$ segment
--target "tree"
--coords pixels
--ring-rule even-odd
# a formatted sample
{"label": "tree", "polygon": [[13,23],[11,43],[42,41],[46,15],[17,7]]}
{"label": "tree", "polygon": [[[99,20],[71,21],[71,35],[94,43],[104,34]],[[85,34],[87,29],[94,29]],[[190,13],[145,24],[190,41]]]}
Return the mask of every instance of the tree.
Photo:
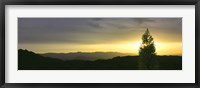
{"label": "tree", "polygon": [[155,47],[153,38],[150,34],[148,28],[147,29],[143,35],[142,36],[142,43],[139,49],[139,58],[140,56],[139,63],[139,69],[145,70],[149,70],[158,69],[158,62],[155,57],[156,57],[156,49]]}

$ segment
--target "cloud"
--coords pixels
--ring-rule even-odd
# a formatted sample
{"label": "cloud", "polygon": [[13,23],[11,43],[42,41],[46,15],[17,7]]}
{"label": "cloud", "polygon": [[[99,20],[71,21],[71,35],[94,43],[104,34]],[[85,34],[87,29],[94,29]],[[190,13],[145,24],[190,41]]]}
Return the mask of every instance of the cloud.
{"label": "cloud", "polygon": [[[141,36],[142,32],[143,34],[145,30],[148,26],[149,27],[151,32],[161,38],[166,38],[166,41],[181,41],[182,29],[182,22],[181,18],[18,18],[18,39],[19,43],[23,44],[24,43],[64,43],[85,44],[114,43],[125,42],[136,39],[137,37],[135,36]],[[170,36],[167,39],[166,36]],[[177,37],[175,38],[170,38],[172,37]]]}

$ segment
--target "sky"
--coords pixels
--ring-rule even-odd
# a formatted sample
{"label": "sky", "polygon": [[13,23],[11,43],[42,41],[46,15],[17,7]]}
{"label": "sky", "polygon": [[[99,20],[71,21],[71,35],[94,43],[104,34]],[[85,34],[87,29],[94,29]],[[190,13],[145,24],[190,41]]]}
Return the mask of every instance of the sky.
{"label": "sky", "polygon": [[56,53],[81,52],[111,52],[132,53],[137,55],[141,42],[142,35],[146,30],[148,28],[151,35],[153,36],[155,44],[157,55],[182,55],[182,18],[18,18],[18,49],[27,49],[34,52],[39,53],[47,53],[51,52]]}

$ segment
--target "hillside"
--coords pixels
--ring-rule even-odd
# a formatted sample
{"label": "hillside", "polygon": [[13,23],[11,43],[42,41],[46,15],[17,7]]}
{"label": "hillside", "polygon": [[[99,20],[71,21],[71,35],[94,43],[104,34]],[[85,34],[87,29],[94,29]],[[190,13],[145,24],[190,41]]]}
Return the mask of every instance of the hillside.
{"label": "hillside", "polygon": [[[99,58],[99,60],[92,61],[86,60],[67,60],[65,61],[55,58],[46,57],[36,54],[33,52],[27,50],[23,50],[21,49],[19,50],[18,51],[18,69],[21,70],[138,70],[138,56],[128,56],[116,57],[105,60]],[[162,70],[181,70],[182,68],[182,57],[180,56],[157,56],[157,58],[159,62],[159,69]]]}

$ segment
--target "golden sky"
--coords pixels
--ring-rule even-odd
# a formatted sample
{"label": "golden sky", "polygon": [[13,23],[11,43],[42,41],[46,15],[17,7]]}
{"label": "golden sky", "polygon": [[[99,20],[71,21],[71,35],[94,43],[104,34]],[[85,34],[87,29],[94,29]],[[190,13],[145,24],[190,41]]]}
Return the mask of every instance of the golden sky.
{"label": "golden sky", "polygon": [[155,44],[157,55],[182,55],[182,18],[18,18],[18,49],[27,49],[34,52],[39,53],[45,53],[52,52],[57,53],[80,52],[114,52],[129,53],[133,53],[133,55],[137,55],[142,40],[141,39],[142,35],[145,31],[148,26],[151,35],[153,36]]}

